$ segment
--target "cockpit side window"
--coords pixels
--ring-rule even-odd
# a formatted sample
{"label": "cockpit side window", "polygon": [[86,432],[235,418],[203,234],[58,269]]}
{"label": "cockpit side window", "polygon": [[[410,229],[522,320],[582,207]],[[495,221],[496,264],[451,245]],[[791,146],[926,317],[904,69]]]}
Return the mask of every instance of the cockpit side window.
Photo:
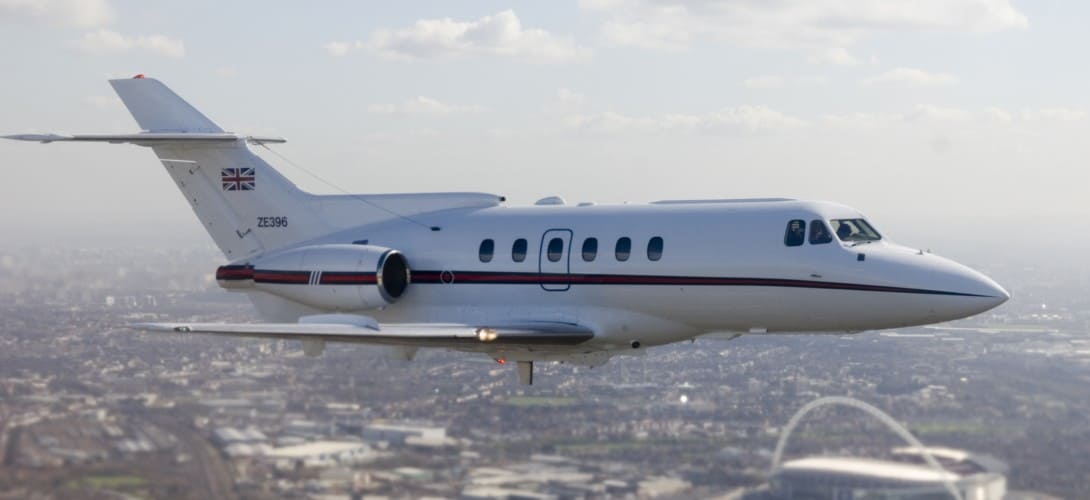
{"label": "cockpit side window", "polygon": [[832,239],[832,235],[825,223],[818,219],[810,221],[809,243],[812,245],[831,243]]}
{"label": "cockpit side window", "polygon": [[801,246],[805,242],[806,226],[806,221],[797,219],[788,222],[784,240],[785,245],[790,247]]}
{"label": "cockpit side window", "polygon": [[865,220],[861,219],[834,219],[830,221],[836,235],[842,242],[866,242],[877,241],[881,239],[881,235]]}

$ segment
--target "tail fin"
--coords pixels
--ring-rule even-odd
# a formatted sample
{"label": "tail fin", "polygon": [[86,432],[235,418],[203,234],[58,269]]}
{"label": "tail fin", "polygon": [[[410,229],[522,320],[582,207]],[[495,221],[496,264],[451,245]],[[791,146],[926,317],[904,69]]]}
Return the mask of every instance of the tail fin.
{"label": "tail fin", "polygon": [[[245,138],[223,141],[175,140],[148,142],[215,242],[229,259],[235,260],[320,236],[332,230],[314,212],[309,203],[311,195],[302,191],[247,148]],[[222,129],[159,81],[149,78],[113,79],[110,83],[142,129],[152,134],[174,134],[185,137],[189,134],[222,134]]]}
{"label": "tail fin", "polygon": [[222,129],[163,84],[157,80],[139,76],[135,78],[111,80],[111,84],[139,125],[144,131],[153,133],[172,132],[191,133],[195,132],[212,133],[224,132]]}
{"label": "tail fin", "polygon": [[226,132],[159,81],[139,76],[133,79],[111,80],[111,84],[144,132],[136,134],[98,134],[84,135],[24,134],[0,136],[7,139],[47,143],[68,141],[128,143],[151,147],[217,245],[230,260],[238,260],[320,237],[342,229],[376,223],[400,217],[425,228],[430,227],[409,218],[416,215],[455,209],[475,209],[495,206],[504,201],[504,197],[486,193],[423,193],[356,195],[313,195],[302,191],[247,148],[247,141],[263,144],[285,141],[277,138],[249,138]]}

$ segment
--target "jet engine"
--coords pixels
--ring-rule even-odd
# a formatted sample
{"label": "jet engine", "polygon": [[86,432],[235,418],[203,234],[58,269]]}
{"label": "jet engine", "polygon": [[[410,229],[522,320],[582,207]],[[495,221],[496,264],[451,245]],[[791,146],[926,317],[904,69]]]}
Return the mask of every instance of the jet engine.
{"label": "jet engine", "polygon": [[406,258],[396,250],[372,245],[330,244],[296,248],[253,259],[248,263],[223,266],[217,270],[217,280],[221,287],[233,290],[261,290],[295,302],[324,310],[339,311],[355,311],[379,308],[393,303],[404,294],[411,280],[411,274]]}

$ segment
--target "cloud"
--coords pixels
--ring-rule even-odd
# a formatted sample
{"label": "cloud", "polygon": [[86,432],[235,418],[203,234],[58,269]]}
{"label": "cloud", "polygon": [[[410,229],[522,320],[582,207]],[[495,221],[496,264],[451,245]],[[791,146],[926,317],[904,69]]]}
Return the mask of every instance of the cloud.
{"label": "cloud", "polygon": [[921,104],[906,112],[876,113],[857,112],[851,113],[825,115],[822,120],[826,125],[841,127],[863,129],[877,129],[895,125],[916,124],[936,124],[954,122],[963,122],[977,118],[977,114],[964,109]]}
{"label": "cloud", "polygon": [[574,113],[584,108],[588,100],[587,96],[581,93],[565,88],[559,88],[556,92],[551,101],[546,102],[543,106],[543,111],[547,113]]}
{"label": "cloud", "polygon": [[1081,121],[1087,118],[1087,112],[1079,109],[1063,108],[1054,107],[1052,108],[1045,108],[1025,110],[1021,111],[1021,118],[1025,120],[1034,121],[1055,121],[1070,122]]}
{"label": "cloud", "polygon": [[825,75],[806,75],[798,78],[798,83],[802,85],[815,86],[822,86],[830,84],[830,78]]}
{"label": "cloud", "polygon": [[1013,114],[1003,109],[996,107],[989,107],[984,110],[983,115],[987,118],[993,121],[1005,124],[1011,123],[1014,119]]}
{"label": "cloud", "polygon": [[871,85],[892,84],[922,86],[936,86],[956,84],[959,80],[952,75],[941,73],[931,73],[920,69],[899,67],[875,76],[861,80],[864,85]]}
{"label": "cloud", "polygon": [[881,113],[852,112],[848,113],[829,114],[822,117],[823,123],[829,126],[864,129],[875,129],[887,126],[893,123],[903,122],[904,118],[902,114],[894,113]]}
{"label": "cloud", "polygon": [[0,0],[0,20],[8,20],[17,22],[25,20],[86,28],[96,27],[108,24],[115,18],[114,10],[107,0]]}
{"label": "cloud", "polygon": [[458,21],[448,18],[419,20],[410,27],[399,29],[380,29],[373,32],[367,41],[333,41],[323,47],[334,56],[342,56],[354,51],[365,49],[386,57],[405,60],[442,59],[471,55],[484,55],[506,57],[528,62],[559,63],[588,60],[592,50],[576,44],[573,39],[555,35],[541,29],[524,28],[514,11],[507,10],[472,21]]}
{"label": "cloud", "polygon": [[559,88],[556,93],[556,101],[566,105],[577,106],[581,106],[585,103],[586,99],[585,95],[566,88]]}
{"label": "cloud", "polygon": [[821,120],[825,125],[870,129],[875,129],[896,125],[927,124],[933,125],[950,124],[961,126],[966,123],[988,124],[1005,126],[1010,125],[1021,125],[1032,126],[1043,121],[1060,122],[1079,122],[1088,118],[1087,112],[1079,109],[1058,107],[1027,109],[1017,113],[997,107],[987,107],[979,111],[925,104],[920,104],[906,112],[884,113],[853,113],[825,115]]}
{"label": "cloud", "polygon": [[742,106],[724,108],[716,112],[701,114],[666,114],[654,116],[631,116],[613,112],[569,115],[565,121],[567,126],[574,129],[599,133],[636,132],[728,133],[745,132],[764,132],[802,127],[806,125],[805,121],[762,106]]}
{"label": "cloud", "polygon": [[743,85],[748,88],[755,89],[763,89],[778,88],[784,86],[784,80],[782,77],[771,75],[765,75],[748,78],[743,81]]}
{"label": "cloud", "polygon": [[840,47],[833,47],[826,49],[817,51],[811,54],[807,61],[813,64],[826,64],[840,66],[857,66],[862,62],[849,52],[846,48]]}
{"label": "cloud", "polygon": [[748,47],[815,50],[812,61],[844,65],[859,63],[846,49],[861,38],[879,32],[947,31],[981,33],[1028,27],[1028,19],[1011,4],[1010,0],[656,0],[580,0],[581,9],[601,13],[604,18],[600,35],[611,45],[671,50],[685,49],[700,41],[710,41]]}
{"label": "cloud", "polygon": [[478,113],[488,110],[484,107],[475,105],[456,105],[446,104],[434,99],[422,96],[419,96],[415,98],[407,100],[399,104],[377,104],[369,106],[368,111],[375,114],[422,114],[441,115],[457,113]]}
{"label": "cloud", "polygon": [[342,56],[346,55],[353,50],[358,50],[367,47],[361,42],[330,42],[323,46],[331,55],[338,56]]}
{"label": "cloud", "polygon": [[752,89],[771,89],[792,86],[823,86],[829,84],[830,80],[828,76],[822,75],[808,75],[788,77],[784,77],[776,75],[763,75],[749,78],[742,81],[743,86]]}
{"label": "cloud", "polygon": [[952,121],[966,121],[973,117],[972,113],[964,109],[931,105],[918,105],[909,113],[904,115],[904,119],[914,121],[931,121],[935,122]]}
{"label": "cloud", "polygon": [[76,47],[88,53],[101,54],[116,52],[126,52],[136,50],[145,51],[168,57],[179,58],[184,56],[185,50],[183,42],[160,34],[132,36],[126,35],[107,29],[100,29],[87,33],[75,43]]}

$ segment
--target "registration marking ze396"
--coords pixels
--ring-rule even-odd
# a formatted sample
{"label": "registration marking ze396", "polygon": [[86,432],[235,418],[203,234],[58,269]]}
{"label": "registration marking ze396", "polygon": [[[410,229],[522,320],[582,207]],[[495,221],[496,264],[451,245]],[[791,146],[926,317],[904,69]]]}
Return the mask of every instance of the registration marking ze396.
{"label": "registration marking ze396", "polygon": [[280,228],[288,226],[288,218],[285,216],[264,216],[260,217],[257,217],[257,227],[262,228]]}

